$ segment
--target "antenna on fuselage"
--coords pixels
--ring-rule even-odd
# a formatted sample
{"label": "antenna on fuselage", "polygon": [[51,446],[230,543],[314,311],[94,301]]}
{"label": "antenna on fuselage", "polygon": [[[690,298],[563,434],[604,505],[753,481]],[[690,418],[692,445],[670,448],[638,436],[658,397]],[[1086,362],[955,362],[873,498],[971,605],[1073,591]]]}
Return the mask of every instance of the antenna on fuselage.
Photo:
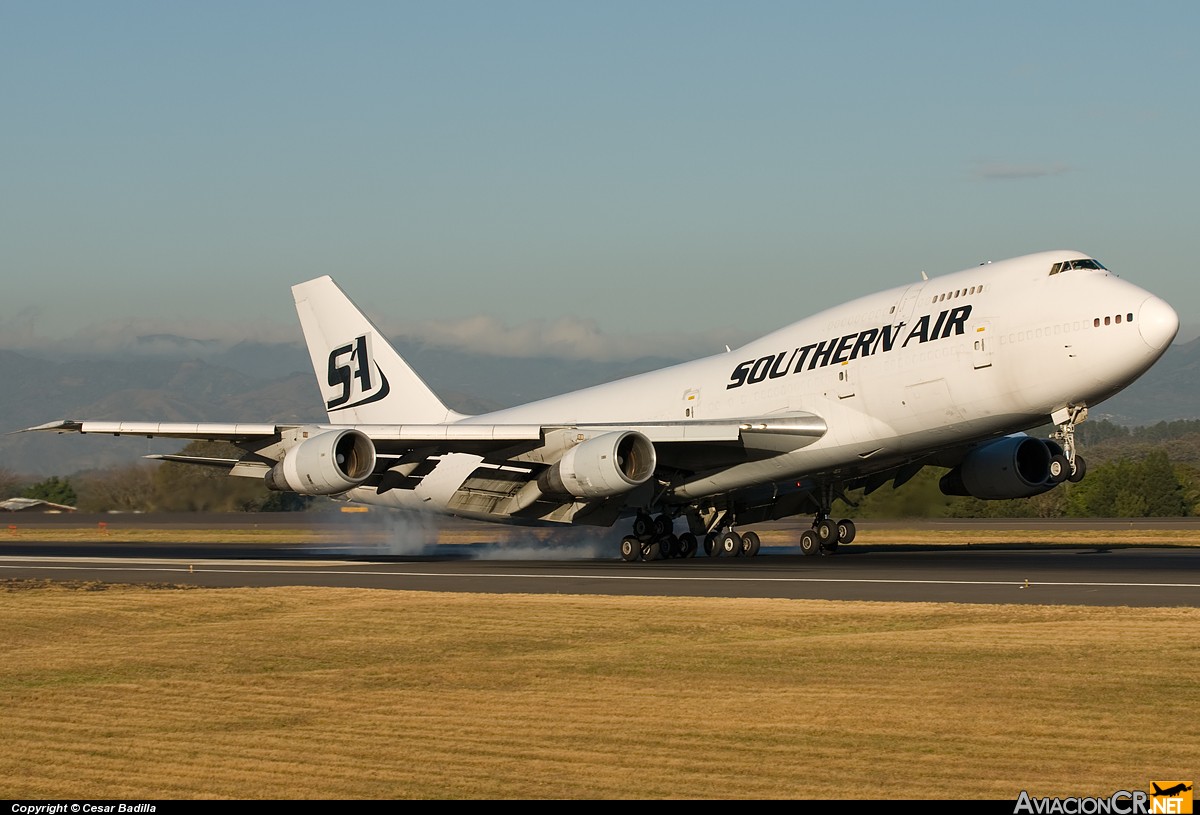
{"label": "antenna on fuselage", "polygon": [[925,271],[923,269],[921,272],[921,277],[923,281],[928,281],[928,277]]}

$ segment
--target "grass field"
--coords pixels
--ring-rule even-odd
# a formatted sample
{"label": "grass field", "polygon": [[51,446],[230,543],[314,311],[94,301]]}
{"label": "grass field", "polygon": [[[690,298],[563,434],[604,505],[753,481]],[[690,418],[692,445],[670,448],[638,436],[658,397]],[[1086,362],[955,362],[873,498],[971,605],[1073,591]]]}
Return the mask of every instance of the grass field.
{"label": "grass field", "polygon": [[1200,610],[569,596],[477,595],[311,588],[212,589],[0,582],[0,798],[786,799],[1015,799],[1022,789],[1035,796],[1108,795],[1119,789],[1146,789],[1152,779],[1194,778],[1200,759],[1193,723],[1199,706]]}

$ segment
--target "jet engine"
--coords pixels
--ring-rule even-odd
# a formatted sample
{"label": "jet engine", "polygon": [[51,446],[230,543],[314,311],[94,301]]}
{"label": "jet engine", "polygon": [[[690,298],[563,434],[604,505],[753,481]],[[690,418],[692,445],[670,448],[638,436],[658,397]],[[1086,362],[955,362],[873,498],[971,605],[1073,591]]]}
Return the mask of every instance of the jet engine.
{"label": "jet engine", "polygon": [[329,495],[344,492],[363,483],[374,469],[376,457],[374,445],[370,438],[357,429],[321,431],[288,449],[282,460],[266,474],[265,483],[270,490],[291,491],[307,495]]}
{"label": "jet engine", "polygon": [[608,433],[591,438],[567,450],[559,461],[539,475],[536,483],[541,494],[567,496],[581,499],[598,499],[622,494],[646,482],[654,473],[657,461],[653,444],[644,434],[634,431]]}
{"label": "jet engine", "polygon": [[1062,456],[1062,448],[1054,441],[1045,441],[1022,434],[1015,434],[987,443],[969,452],[958,465],[942,477],[939,485],[943,494],[967,496],[990,500],[1029,497],[1049,490],[1060,482],[1051,476],[1051,461],[1054,456]]}

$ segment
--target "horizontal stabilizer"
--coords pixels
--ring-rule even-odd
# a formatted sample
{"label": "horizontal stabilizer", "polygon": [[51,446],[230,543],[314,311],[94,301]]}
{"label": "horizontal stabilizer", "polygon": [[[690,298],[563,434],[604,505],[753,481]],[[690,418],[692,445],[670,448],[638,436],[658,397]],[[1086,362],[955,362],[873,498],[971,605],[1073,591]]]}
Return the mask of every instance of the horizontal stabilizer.
{"label": "horizontal stabilizer", "polygon": [[264,462],[239,460],[235,459],[174,454],[150,454],[142,457],[151,460],[160,460],[186,464],[212,467],[226,470],[228,475],[244,477],[262,478],[271,470],[271,465]]}
{"label": "horizontal stabilizer", "polygon": [[240,463],[238,459],[172,454],[150,454],[142,457],[146,459],[166,461],[215,467],[229,469]]}

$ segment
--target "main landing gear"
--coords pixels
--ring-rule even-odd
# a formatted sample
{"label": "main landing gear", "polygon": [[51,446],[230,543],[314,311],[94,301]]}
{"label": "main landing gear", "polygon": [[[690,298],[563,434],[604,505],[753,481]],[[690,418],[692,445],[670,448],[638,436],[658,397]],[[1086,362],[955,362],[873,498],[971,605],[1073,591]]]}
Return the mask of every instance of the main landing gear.
{"label": "main landing gear", "polygon": [[831,482],[826,481],[819,485],[818,510],[810,529],[803,532],[800,539],[800,546],[802,554],[809,556],[834,553],[840,545],[852,543],[856,536],[856,526],[851,519],[831,520],[830,515],[835,497],[840,497],[849,503],[838,486]]}
{"label": "main landing gear", "polygon": [[[695,557],[699,548],[699,541],[693,533],[685,532],[677,536],[673,530],[673,519],[665,513],[655,516],[643,512],[636,516],[633,526],[633,534],[625,536],[621,542],[621,556],[624,561],[652,560]],[[712,557],[722,556],[729,557],[745,556],[750,557],[757,555],[762,544],[758,535],[751,531],[738,534],[731,525],[721,534],[714,529],[705,536],[703,544],[705,554]]]}
{"label": "main landing gear", "polygon": [[653,517],[648,513],[639,513],[635,518],[632,535],[625,536],[621,542],[621,556],[624,561],[653,560],[672,558],[689,558],[694,556],[698,548],[698,542],[696,536],[689,532],[676,536],[673,531],[674,520],[665,513]]}
{"label": "main landing gear", "polygon": [[[673,533],[673,519],[665,513],[655,516],[642,512],[634,520],[633,533],[622,538],[620,550],[622,559],[626,562],[695,557],[699,548],[697,537],[689,531],[677,536]],[[754,531],[737,532],[732,521],[725,523],[726,514],[722,513],[702,542],[704,554],[710,557],[754,557],[758,555],[762,544],[760,536]],[[856,538],[856,527],[851,519],[831,520],[826,511],[817,515],[810,529],[803,531],[800,540],[801,552],[806,555],[833,554],[841,544],[848,544]]]}
{"label": "main landing gear", "polygon": [[811,529],[805,531],[801,534],[800,541],[801,552],[807,556],[822,554],[831,554],[836,551],[839,545],[851,543],[856,536],[856,526],[851,519],[831,520],[826,513],[822,512],[815,517]]}
{"label": "main landing gear", "polygon": [[739,533],[731,526],[723,533],[719,534],[715,531],[708,533],[705,537],[704,545],[705,553],[711,557],[754,557],[759,553],[761,546],[761,540],[757,533],[750,531]]}

